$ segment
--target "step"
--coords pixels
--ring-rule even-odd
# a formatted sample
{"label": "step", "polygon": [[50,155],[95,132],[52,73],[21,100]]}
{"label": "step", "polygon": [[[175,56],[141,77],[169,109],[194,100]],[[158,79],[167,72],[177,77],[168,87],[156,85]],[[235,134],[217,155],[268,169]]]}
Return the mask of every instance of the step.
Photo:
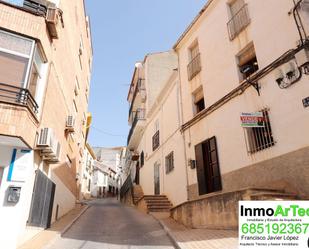
{"label": "step", "polygon": [[146,203],[148,207],[149,206],[166,206],[170,207],[173,205],[170,203],[155,203],[149,204],[151,203]]}
{"label": "step", "polygon": [[146,200],[148,199],[144,200],[149,203],[172,203],[167,199],[163,199],[159,200],[161,199],[157,200]]}
{"label": "step", "polygon": [[168,208],[148,208],[148,212],[170,212],[170,209]]}
{"label": "step", "polygon": [[270,199],[297,199],[297,195],[295,194],[290,193],[268,192],[258,192],[256,193],[250,194],[250,197],[254,199],[256,199],[261,198],[265,200]]}

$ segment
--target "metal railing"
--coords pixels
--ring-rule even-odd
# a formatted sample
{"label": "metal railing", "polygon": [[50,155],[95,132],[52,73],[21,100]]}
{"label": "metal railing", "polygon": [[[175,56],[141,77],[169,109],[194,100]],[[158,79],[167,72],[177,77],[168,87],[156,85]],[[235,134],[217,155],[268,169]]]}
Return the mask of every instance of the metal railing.
{"label": "metal railing", "polygon": [[145,109],[139,108],[135,113],[134,119],[127,139],[127,144],[129,144],[131,138],[137,123],[140,120],[144,120],[145,118]]}
{"label": "metal railing", "polygon": [[232,40],[245,28],[249,25],[250,21],[249,13],[247,4],[243,4],[245,5],[230,19],[231,20],[227,23],[230,40]]}
{"label": "metal railing", "polygon": [[246,134],[245,139],[246,137],[246,142],[247,150],[248,154],[253,154],[271,147],[275,145],[275,141],[273,135],[269,117],[268,111],[267,107],[261,111],[263,114],[263,126],[259,127],[247,128],[245,128]]}
{"label": "metal railing", "polygon": [[7,84],[1,83],[0,84],[0,103],[3,103],[27,107],[27,108],[31,113],[36,114],[38,113],[38,109],[39,107],[35,100],[31,94],[28,89],[22,88]]}
{"label": "metal railing", "polygon": [[189,81],[193,79],[201,70],[201,64],[200,53],[194,57],[188,65],[187,68],[188,75],[188,79]]}
{"label": "metal railing", "polygon": [[141,79],[139,79],[137,83],[137,85],[135,89],[131,103],[131,105],[129,111],[129,117],[131,113],[133,108],[135,99],[136,99],[137,93],[145,90],[145,80]]}

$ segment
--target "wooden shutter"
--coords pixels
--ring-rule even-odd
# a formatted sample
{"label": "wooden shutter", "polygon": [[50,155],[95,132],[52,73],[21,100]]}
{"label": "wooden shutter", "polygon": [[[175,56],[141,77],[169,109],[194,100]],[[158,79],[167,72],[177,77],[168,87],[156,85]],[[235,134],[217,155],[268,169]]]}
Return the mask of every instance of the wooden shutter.
{"label": "wooden shutter", "polygon": [[197,173],[197,179],[198,183],[199,195],[202,195],[207,193],[206,181],[205,176],[205,171],[203,155],[203,144],[199,144],[195,146],[196,165]]}
{"label": "wooden shutter", "polygon": [[209,177],[207,177],[209,180],[211,185],[212,191],[218,191],[222,189],[221,181],[221,177],[219,165],[218,155],[217,146],[216,137],[213,137],[208,140],[207,145],[208,150],[207,151],[207,166],[209,174],[210,174]]}

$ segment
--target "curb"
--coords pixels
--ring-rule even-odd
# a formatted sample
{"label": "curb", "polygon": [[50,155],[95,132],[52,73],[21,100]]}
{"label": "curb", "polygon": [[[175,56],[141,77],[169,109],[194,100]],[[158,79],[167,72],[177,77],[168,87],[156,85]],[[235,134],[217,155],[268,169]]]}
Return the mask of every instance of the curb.
{"label": "curb", "polygon": [[77,220],[91,207],[88,205],[86,205],[86,207],[82,209],[82,210],[68,225],[61,231],[59,235],[61,236],[68,231]]}
{"label": "curb", "polygon": [[161,227],[163,228],[167,235],[170,239],[172,242],[172,243],[176,249],[182,249],[180,245],[178,243],[176,239],[172,234],[170,230],[164,223],[165,222],[163,222],[152,215],[151,216],[156,220],[157,220]]}

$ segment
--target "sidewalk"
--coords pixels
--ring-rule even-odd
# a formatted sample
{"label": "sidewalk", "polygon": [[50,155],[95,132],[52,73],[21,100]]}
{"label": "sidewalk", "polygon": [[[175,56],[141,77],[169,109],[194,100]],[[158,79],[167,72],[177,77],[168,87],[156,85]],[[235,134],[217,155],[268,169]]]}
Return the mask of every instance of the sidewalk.
{"label": "sidewalk", "polygon": [[53,224],[52,225],[50,229],[44,230],[17,248],[20,249],[41,249],[50,242],[68,230],[71,226],[71,225],[90,207],[86,205],[82,205],[78,204],[74,209],[64,216],[59,220]]}
{"label": "sidewalk", "polygon": [[198,229],[189,229],[170,218],[166,218],[164,219],[160,219],[159,221],[175,244],[178,249],[238,249],[238,232],[234,230],[220,230]]}

